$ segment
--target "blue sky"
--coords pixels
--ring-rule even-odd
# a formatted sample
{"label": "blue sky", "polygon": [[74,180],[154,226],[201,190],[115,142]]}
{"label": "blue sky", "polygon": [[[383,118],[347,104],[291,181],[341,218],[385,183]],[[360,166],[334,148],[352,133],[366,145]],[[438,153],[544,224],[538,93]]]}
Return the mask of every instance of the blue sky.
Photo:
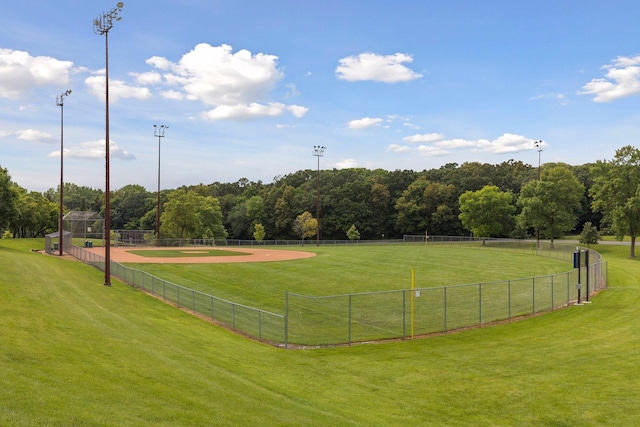
{"label": "blue sky", "polygon": [[[539,158],[532,141],[543,140],[542,162],[579,164],[612,158],[617,148],[640,142],[640,28],[637,23],[640,7],[638,1],[486,1],[278,0],[233,0],[126,1],[109,35],[111,189],[138,183],[153,192],[157,187],[158,141],[152,125],[169,125],[161,144],[161,188],[170,188],[201,183],[234,182],[242,178],[269,183],[277,176],[317,167],[313,146],[327,146],[319,165],[323,169],[354,167],[421,170],[473,161],[496,164],[513,158],[536,166]],[[73,92],[64,99],[64,182],[105,189],[105,126],[104,101],[105,37],[93,32],[93,20],[116,6],[116,2],[76,0],[20,0],[4,6],[0,19],[0,163],[20,186],[39,192],[58,185],[60,178],[60,111],[55,98],[69,89]]]}

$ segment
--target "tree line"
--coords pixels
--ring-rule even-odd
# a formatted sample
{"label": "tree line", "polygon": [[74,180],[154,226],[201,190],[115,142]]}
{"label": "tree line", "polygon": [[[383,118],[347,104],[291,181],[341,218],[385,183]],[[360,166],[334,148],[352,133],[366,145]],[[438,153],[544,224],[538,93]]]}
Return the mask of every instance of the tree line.
{"label": "tree line", "polygon": [[[354,168],[317,171],[307,169],[274,178],[272,183],[254,182],[244,178],[232,183],[214,182],[161,191],[161,237],[233,239],[295,239],[315,237],[336,240],[355,238],[368,240],[401,238],[405,234],[456,235],[473,235],[478,237],[557,238],[567,233],[582,231],[586,225],[619,237],[632,236],[632,251],[640,228],[640,150],[630,145],[617,150],[614,159],[576,166],[559,163],[547,163],[538,168],[513,159],[497,164],[472,162],[447,164],[439,168],[421,171]],[[9,171],[0,167],[0,233],[5,237],[40,237],[58,229],[59,188],[51,188],[43,193],[29,192],[10,180]],[[110,229],[155,230],[157,222],[157,193],[132,184],[113,191],[110,197]],[[102,190],[64,183],[64,211],[95,211],[104,216],[104,194]]]}

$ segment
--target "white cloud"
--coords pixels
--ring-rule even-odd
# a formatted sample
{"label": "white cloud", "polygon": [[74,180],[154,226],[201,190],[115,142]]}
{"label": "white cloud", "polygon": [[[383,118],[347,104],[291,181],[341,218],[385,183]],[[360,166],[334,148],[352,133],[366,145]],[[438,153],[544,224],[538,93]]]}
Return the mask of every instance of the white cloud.
{"label": "white cloud", "polygon": [[19,131],[15,133],[17,135],[17,139],[21,140],[32,141],[41,141],[50,142],[55,139],[48,133],[31,129],[26,129],[28,130]]}
{"label": "white cloud", "polygon": [[[410,146],[403,146],[394,144],[389,146],[387,150],[400,153],[403,152],[411,152],[415,151],[424,156],[440,156],[449,154],[451,150],[468,148],[475,152],[485,152],[497,154],[513,153],[535,149],[534,140],[518,135],[506,133],[493,140],[481,139],[476,140],[456,139],[444,139],[443,135],[435,133],[429,134],[419,134],[403,138],[404,141],[414,143],[426,143],[414,148]],[[547,144],[543,142],[542,146],[546,148]]]}
{"label": "white cloud", "polygon": [[[304,117],[309,108],[296,105],[287,105],[276,102],[264,102],[276,85],[285,76],[277,66],[277,56],[260,53],[254,55],[248,50],[240,50],[234,53],[229,45],[212,46],[206,43],[201,43],[196,46],[176,63],[172,62],[165,58],[154,56],[145,62],[160,71],[164,83],[172,88],[161,93],[167,99],[199,101],[214,108],[202,113],[202,117],[211,120],[236,119],[249,119],[253,117],[273,117],[281,115],[288,111],[296,117]],[[300,95],[295,86],[289,83],[287,97]]]}
{"label": "white cloud", "polygon": [[[119,80],[109,79],[109,98],[110,102],[117,102],[119,98],[149,99],[152,95],[148,88],[130,86]],[[89,89],[90,93],[104,100],[105,96],[105,75],[95,75],[86,78],[85,83]]]}
{"label": "white cloud", "polygon": [[361,119],[353,120],[348,123],[348,127],[351,129],[363,129],[371,127],[378,126],[384,121],[382,118],[374,118],[366,117]]}
{"label": "white cloud", "polygon": [[303,117],[309,110],[309,108],[301,106],[295,105],[289,105],[285,108],[289,111],[296,117],[299,118]]}
{"label": "white cloud", "polygon": [[18,99],[32,88],[36,86],[54,85],[58,86],[65,85],[69,82],[69,74],[72,67],[73,63],[69,61],[61,61],[54,58],[43,56],[39,56],[35,57],[26,52],[0,48],[0,98],[4,98],[13,100]]}
{"label": "white cloud", "polygon": [[390,144],[386,151],[397,152],[395,153],[411,152],[412,148],[408,146],[403,146],[396,144]]}
{"label": "white cloud", "polygon": [[406,142],[417,143],[429,143],[437,141],[444,139],[443,135],[436,133],[430,133],[428,134],[418,134],[409,136],[402,139]]}
{"label": "white cloud", "polygon": [[421,145],[417,147],[417,152],[421,155],[427,157],[443,156],[449,154],[450,152],[439,147],[427,145]]}
{"label": "white cloud", "polygon": [[617,99],[629,96],[640,94],[640,55],[632,57],[619,57],[611,64],[601,67],[607,71],[604,78],[593,79],[582,87],[583,91],[578,94],[594,95],[593,102],[610,102]]}
{"label": "white cloud", "polygon": [[404,82],[416,79],[422,77],[422,74],[418,74],[402,64],[413,62],[412,56],[400,53],[385,56],[373,53],[363,53],[356,56],[350,56],[339,60],[340,65],[336,69],[336,75],[338,79],[350,81],[378,81],[388,83]]}
{"label": "white cloud", "polygon": [[[90,159],[105,159],[106,151],[105,140],[98,140],[83,143],[78,146],[70,147],[64,149],[65,158]],[[118,158],[124,160],[132,160],[136,157],[120,147],[112,141],[110,141],[109,150],[110,158]],[[60,149],[49,154],[49,157],[60,157]]]}
{"label": "white cloud", "polygon": [[[490,153],[499,154],[512,153],[530,150],[535,148],[533,144],[534,140],[518,135],[506,133],[494,140],[490,141],[482,139],[477,141],[476,145],[479,151],[490,152]],[[547,144],[543,143],[543,147]]]}
{"label": "white cloud", "polygon": [[352,159],[345,159],[335,164],[336,169],[343,169],[354,168],[358,167],[358,164],[356,160]]}
{"label": "white cloud", "polygon": [[566,94],[560,93],[543,93],[545,94],[540,94],[532,97],[529,99],[534,100],[550,100],[555,101],[561,105],[565,106],[569,104],[569,100],[567,98]]}
{"label": "white cloud", "polygon": [[156,85],[161,83],[162,77],[160,73],[153,71],[152,72],[140,73],[130,73],[135,79],[138,84],[145,85]]}
{"label": "white cloud", "polygon": [[252,103],[247,105],[221,105],[202,114],[205,119],[212,120],[221,120],[226,119],[241,120],[250,119],[258,117],[276,117],[282,115],[284,111],[290,111],[295,117],[302,117],[308,110],[307,108],[294,105],[287,106],[281,103],[270,103],[266,105],[256,103]]}

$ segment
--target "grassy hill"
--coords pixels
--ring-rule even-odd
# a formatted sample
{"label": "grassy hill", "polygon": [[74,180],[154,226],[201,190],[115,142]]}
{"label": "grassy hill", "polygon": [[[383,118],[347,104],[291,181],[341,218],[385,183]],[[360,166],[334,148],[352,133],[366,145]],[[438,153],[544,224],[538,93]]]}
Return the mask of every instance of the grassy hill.
{"label": "grassy hill", "polygon": [[603,245],[596,247],[609,262],[610,289],[593,298],[593,304],[569,308],[524,321],[421,340],[302,351],[288,351],[253,342],[191,316],[114,280],[112,287],[103,287],[103,273],[76,261],[33,253],[29,248],[42,246],[41,240],[0,240],[0,403],[0,425],[17,426],[68,425],[204,425],[343,425],[347,426],[400,425],[548,425],[559,426],[640,425],[640,386],[640,321],[636,313],[640,300],[640,263],[628,258],[628,246]]}

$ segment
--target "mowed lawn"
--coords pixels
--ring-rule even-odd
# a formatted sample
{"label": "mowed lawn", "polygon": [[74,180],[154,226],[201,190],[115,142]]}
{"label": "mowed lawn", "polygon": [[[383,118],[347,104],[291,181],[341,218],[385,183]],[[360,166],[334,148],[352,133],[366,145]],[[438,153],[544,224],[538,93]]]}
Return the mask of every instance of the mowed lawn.
{"label": "mowed lawn", "polygon": [[414,270],[414,287],[422,288],[480,283],[547,275],[566,272],[572,270],[572,264],[566,261],[518,252],[458,245],[390,244],[389,245],[325,246],[294,247],[290,250],[303,250],[317,253],[315,257],[292,261],[217,264],[125,264],[130,267],[144,271],[170,282],[238,303],[277,313],[283,313],[287,292],[311,296],[339,295],[405,289],[412,289],[411,275]]}
{"label": "mowed lawn", "polygon": [[[572,307],[522,321],[420,340],[309,350],[284,350],[257,343],[212,325],[114,280],[112,287],[105,287],[103,273],[76,261],[33,253],[28,249],[44,247],[42,240],[0,240],[0,421],[0,425],[15,426],[69,425],[168,426],[210,425],[311,426],[501,425],[534,426],[640,426],[640,320],[637,313],[640,302],[640,263],[628,258],[628,246],[601,245],[596,247],[609,262],[609,289],[592,299],[593,304]],[[400,282],[406,281],[407,273],[398,272]]]}

